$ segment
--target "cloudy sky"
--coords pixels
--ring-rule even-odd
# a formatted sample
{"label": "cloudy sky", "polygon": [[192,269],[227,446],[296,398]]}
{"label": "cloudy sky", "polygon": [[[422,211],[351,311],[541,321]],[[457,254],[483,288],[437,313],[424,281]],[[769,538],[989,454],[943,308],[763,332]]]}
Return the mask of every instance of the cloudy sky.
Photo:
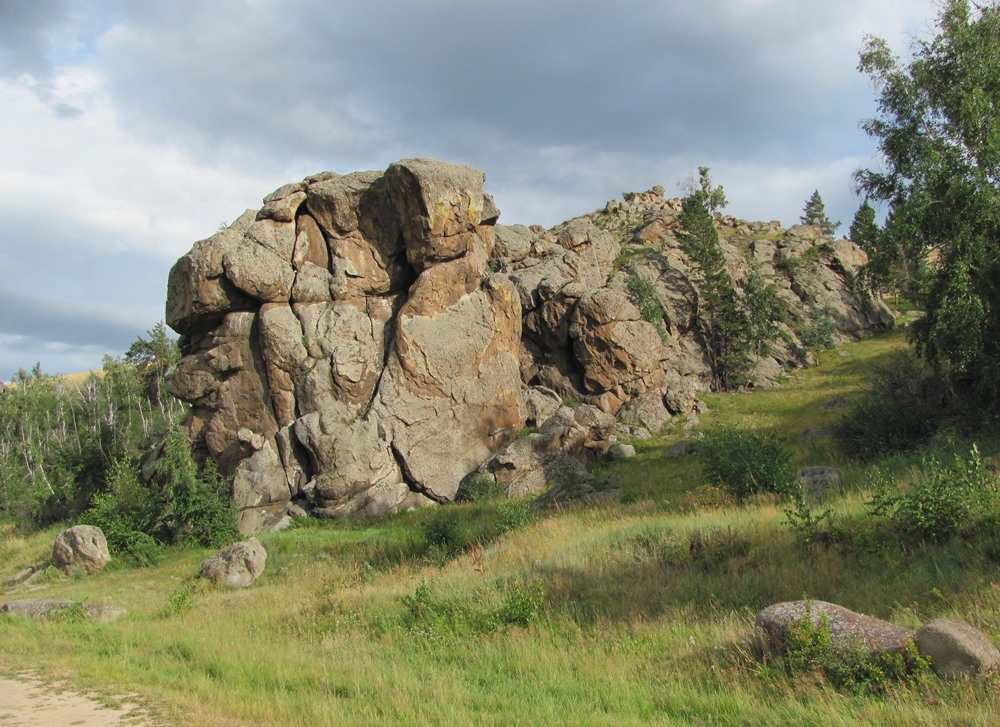
{"label": "cloudy sky", "polygon": [[661,184],[671,193],[703,163],[728,192],[730,214],[794,224],[809,193],[819,188],[831,218],[848,224],[858,203],[851,190],[851,171],[874,163],[873,146],[857,125],[875,110],[873,88],[855,69],[864,34],[882,35],[900,52],[933,29],[934,0],[630,0],[618,3],[590,0],[169,0],[0,0],[0,380],[40,362],[48,374],[99,367],[104,353],[116,355],[163,317],[166,275],[175,259],[279,185],[322,170],[382,169],[400,157],[431,156],[482,168],[506,223],[551,225],[602,206],[608,199]]}

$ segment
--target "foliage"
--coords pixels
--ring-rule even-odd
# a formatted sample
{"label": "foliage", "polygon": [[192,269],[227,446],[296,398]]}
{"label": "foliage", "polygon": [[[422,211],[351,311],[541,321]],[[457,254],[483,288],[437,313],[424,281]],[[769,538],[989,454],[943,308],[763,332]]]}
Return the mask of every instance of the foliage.
{"label": "foliage", "polygon": [[934,393],[940,391],[934,380],[928,378],[915,357],[905,352],[892,356],[889,362],[874,367],[869,375],[861,393],[835,427],[835,433],[845,449],[858,459],[869,460],[884,454],[906,450],[925,442],[933,436],[948,413],[947,403]]}
{"label": "foliage", "polygon": [[725,390],[743,383],[751,366],[751,347],[748,316],[741,305],[732,279],[718,244],[718,235],[707,206],[705,193],[700,189],[684,199],[679,219],[682,230],[677,234],[681,250],[691,262],[694,273],[697,296],[694,307],[694,316],[704,340],[712,374],[712,385],[715,390]]}
{"label": "foliage", "polygon": [[506,486],[497,482],[495,478],[482,473],[462,482],[456,499],[461,502],[479,502],[498,499],[506,496]]}
{"label": "foliage", "polygon": [[92,505],[81,517],[81,521],[101,527],[113,552],[129,557],[141,565],[149,565],[160,557],[163,544],[194,543],[207,546],[219,546],[236,537],[236,511],[229,495],[228,483],[219,474],[213,462],[209,461],[200,471],[191,456],[190,446],[184,433],[176,428],[167,438],[161,458],[154,464],[155,476],[149,484],[141,483],[136,466],[127,458],[115,462],[107,474],[107,489],[94,497]]}
{"label": "foliage", "polygon": [[627,288],[630,299],[639,309],[642,319],[653,324],[663,338],[666,334],[663,321],[665,315],[662,306],[656,297],[655,283],[632,269],[627,279]]}
{"label": "foliage", "polygon": [[529,501],[522,499],[499,503],[497,509],[497,529],[499,534],[522,529],[533,521],[535,516],[531,510]]}
{"label": "foliage", "polygon": [[699,166],[698,170],[699,174],[699,190],[701,193],[703,202],[708,212],[712,215],[718,210],[727,206],[728,202],[725,195],[722,185],[713,185],[710,174],[710,169],[706,166]]}
{"label": "foliage", "polygon": [[180,428],[176,428],[167,436],[162,454],[153,465],[159,487],[158,498],[163,510],[160,514],[169,542],[194,543],[206,546],[218,546],[234,539],[237,533],[236,509],[230,496],[228,483],[218,471],[213,460],[208,459],[200,471],[192,457],[189,443],[185,434]]}
{"label": "foliage", "polygon": [[141,337],[131,344],[125,356],[125,361],[135,367],[145,386],[146,392],[165,416],[164,408],[177,401],[167,396],[163,390],[163,384],[167,371],[180,359],[180,351],[177,341],[169,337],[164,321],[160,321],[147,332],[148,340]]}
{"label": "foliage", "polygon": [[815,510],[807,500],[801,484],[790,488],[793,507],[784,510],[785,517],[784,522],[803,537],[806,544],[818,543],[827,544],[833,540],[833,514],[831,509]]}
{"label": "foliage", "polygon": [[834,234],[835,230],[840,226],[840,222],[832,222],[827,216],[825,212],[825,206],[818,190],[815,190],[806,203],[803,209],[803,214],[800,218],[801,224],[814,225],[819,226],[823,234],[828,235]]}
{"label": "foliage", "polygon": [[779,324],[785,320],[785,314],[778,301],[777,288],[765,279],[758,266],[754,263],[742,287],[742,303],[746,316],[748,343],[752,354],[757,360],[770,355],[772,343],[780,337],[781,331]]}
{"label": "foliage", "polygon": [[765,492],[786,493],[794,482],[795,474],[790,462],[791,456],[780,443],[775,435],[731,427],[721,427],[707,432],[702,443],[703,461],[703,478],[707,484],[723,484],[740,503],[752,495]]}
{"label": "foliage", "polygon": [[878,296],[889,284],[894,259],[885,253],[891,249],[885,243],[883,231],[876,222],[876,214],[867,197],[856,212],[849,228],[849,238],[868,255],[868,261],[859,273],[869,291]]}
{"label": "foliage", "polygon": [[0,518],[14,519],[24,527],[42,526],[78,515],[89,506],[93,497],[106,488],[105,471],[122,458],[140,459],[184,411],[182,403],[162,393],[157,401],[148,365],[105,356],[103,370],[83,379],[45,375],[37,364],[31,373],[19,370],[11,384],[0,392]]}
{"label": "foliage", "polygon": [[887,202],[917,252],[935,251],[937,262],[927,270],[928,283],[919,293],[919,302],[927,314],[914,327],[915,343],[931,363],[954,375],[971,377],[982,389],[984,402],[994,401],[1000,389],[1000,260],[996,250],[1000,232],[1000,103],[1000,55],[996,51],[1000,36],[1000,8],[995,0],[974,4],[966,0],[947,0],[937,20],[937,36],[914,43],[912,60],[904,65],[882,38],[868,37],[861,54],[859,68],[872,79],[879,95],[877,116],[863,123],[867,133],[878,141],[883,164],[882,170],[859,170],[855,176],[858,185],[870,198]]}
{"label": "foliage", "polygon": [[832,349],[836,344],[834,336],[836,332],[836,325],[829,312],[816,306],[812,306],[810,310],[810,317],[807,327],[800,333],[800,341],[806,348],[817,351]]}
{"label": "foliage", "polygon": [[873,515],[887,517],[902,535],[917,541],[943,542],[955,536],[972,534],[995,510],[1000,501],[1000,493],[996,476],[988,470],[982,460],[977,446],[973,445],[967,456],[956,455],[951,466],[946,465],[934,454],[924,457],[918,477],[908,491],[899,494],[884,470],[875,468],[869,476],[874,496],[868,507]]}
{"label": "foliage", "polygon": [[930,672],[930,661],[920,655],[912,641],[900,652],[870,651],[859,641],[836,645],[832,637],[828,617],[823,613],[815,624],[808,609],[807,616],[789,627],[785,642],[784,662],[789,675],[816,672],[823,674],[835,688],[860,694],[881,694],[894,684],[911,685]]}
{"label": "foliage", "polygon": [[107,489],[95,495],[90,508],[80,517],[81,522],[101,528],[107,540],[109,548],[114,554],[131,558],[140,565],[146,566],[155,563],[161,555],[161,544],[152,534],[156,532],[161,507],[151,490],[140,482],[137,469],[128,457],[115,461],[107,474]]}

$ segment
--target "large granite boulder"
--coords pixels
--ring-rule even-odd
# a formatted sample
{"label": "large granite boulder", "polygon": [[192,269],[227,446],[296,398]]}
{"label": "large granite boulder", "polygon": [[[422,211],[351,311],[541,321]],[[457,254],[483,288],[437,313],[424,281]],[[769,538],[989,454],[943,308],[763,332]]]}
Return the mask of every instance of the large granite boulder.
{"label": "large granite boulder", "polygon": [[102,530],[96,526],[84,525],[76,525],[57,535],[53,548],[53,560],[57,566],[67,572],[77,570],[91,575],[103,569],[111,560],[106,539]]}
{"label": "large granite boulder", "polygon": [[828,625],[832,645],[836,648],[844,649],[859,645],[871,652],[893,652],[903,650],[914,637],[913,631],[879,619],[855,612],[838,605],[822,601],[802,600],[775,604],[764,609],[757,614],[754,626],[755,645],[762,654],[784,653],[792,626],[807,619],[814,626]]}
{"label": "large granite boulder", "polygon": [[170,276],[167,322],[181,334],[182,359],[171,374],[170,391],[193,405],[187,426],[199,456],[215,458],[223,472],[234,477],[233,497],[241,511],[241,531],[250,532],[279,524],[296,501],[331,515],[395,511],[453,498],[460,481],[522,428],[520,362],[522,308],[512,282],[488,269],[498,212],[478,170],[422,158],[393,163],[385,172],[324,173],[274,191],[257,214],[247,213],[229,228],[198,244],[174,266]]}

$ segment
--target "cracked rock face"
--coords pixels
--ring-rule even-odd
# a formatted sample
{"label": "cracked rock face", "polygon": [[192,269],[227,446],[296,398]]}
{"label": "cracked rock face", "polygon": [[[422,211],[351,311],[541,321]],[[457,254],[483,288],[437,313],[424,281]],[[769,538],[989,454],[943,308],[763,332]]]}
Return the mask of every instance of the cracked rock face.
{"label": "cracked rock face", "polygon": [[214,457],[224,472],[234,476],[233,490],[245,532],[266,528],[280,520],[292,499],[300,499],[330,517],[361,512],[392,512],[454,497],[460,481],[523,427],[520,374],[521,306],[517,292],[507,278],[488,273],[498,211],[483,189],[484,174],[471,168],[420,159],[399,161],[384,172],[324,173],[269,194],[260,212],[247,212],[228,228],[199,243],[170,270],[166,322],[181,334],[182,359],[173,372],[170,391],[193,405],[187,427],[199,454]]}
{"label": "cracked rock face", "polygon": [[[214,458],[223,473],[233,477],[233,496],[246,534],[275,526],[298,506],[320,517],[382,515],[453,499],[469,473],[488,472],[515,494],[549,487],[568,461],[603,456],[614,443],[609,422],[595,420],[594,413],[654,432],[671,416],[691,414],[712,379],[703,336],[695,322],[695,274],[677,243],[679,200],[664,199],[662,188],[634,194],[552,228],[497,225],[499,212],[484,188],[484,173],[426,158],[393,163],[385,172],[321,173],[279,188],[221,232],[195,244],[170,270],[166,322],[181,334],[182,359],[172,371],[170,392],[192,405],[187,428],[197,456]],[[819,310],[831,317],[843,342],[892,325],[887,308],[858,295],[852,282],[865,254],[845,240],[833,241],[808,225],[783,230],[778,222],[756,224],[717,215],[721,250],[734,280],[743,281],[754,266],[771,282],[784,315],[780,338],[755,362],[752,386],[767,386],[809,356],[799,337]],[[631,299],[632,277],[645,278],[663,315],[655,321]],[[530,439],[505,449],[526,423],[560,436]],[[577,402],[577,413],[559,412],[564,402]]]}

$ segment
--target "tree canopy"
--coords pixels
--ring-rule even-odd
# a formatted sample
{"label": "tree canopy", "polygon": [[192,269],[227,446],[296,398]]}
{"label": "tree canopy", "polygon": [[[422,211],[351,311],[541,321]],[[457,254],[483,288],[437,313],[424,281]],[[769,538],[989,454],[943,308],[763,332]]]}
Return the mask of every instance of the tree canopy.
{"label": "tree canopy", "polygon": [[924,254],[935,250],[926,283],[919,296],[927,315],[916,325],[914,337],[919,351],[951,374],[968,377],[995,394],[1000,391],[1000,259],[997,248],[1000,241],[1000,6],[996,0],[973,4],[966,0],[948,0],[940,10],[935,37],[913,43],[911,61],[901,61],[882,38],[866,37],[858,68],[872,79],[878,95],[878,114],[862,124],[867,133],[878,141],[882,167],[857,171],[854,179],[869,198],[888,203],[895,229],[908,237],[903,244]]}

